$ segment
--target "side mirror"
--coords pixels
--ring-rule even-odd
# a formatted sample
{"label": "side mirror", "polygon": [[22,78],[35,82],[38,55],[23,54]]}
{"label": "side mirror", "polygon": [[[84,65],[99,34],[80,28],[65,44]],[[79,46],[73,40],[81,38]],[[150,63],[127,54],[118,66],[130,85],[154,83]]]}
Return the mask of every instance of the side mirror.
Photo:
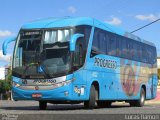
{"label": "side mirror", "polygon": [[7,48],[9,43],[15,41],[16,39],[16,37],[9,37],[11,38],[7,38],[3,43],[2,48],[3,52],[3,55],[6,55],[7,53]]}
{"label": "side mirror", "polygon": [[83,37],[84,37],[84,34],[82,34],[76,33],[78,34],[74,34],[71,38],[70,43],[70,51],[73,51],[71,52],[75,51],[76,42],[78,38]]}

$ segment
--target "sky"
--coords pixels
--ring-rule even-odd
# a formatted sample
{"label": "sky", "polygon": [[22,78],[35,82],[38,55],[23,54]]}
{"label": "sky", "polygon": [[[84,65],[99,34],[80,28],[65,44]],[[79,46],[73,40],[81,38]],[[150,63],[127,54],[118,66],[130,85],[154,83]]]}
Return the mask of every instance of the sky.
{"label": "sky", "polygon": [[[2,45],[4,40],[9,37],[16,36],[22,25],[26,23],[34,20],[47,18],[54,17],[54,18],[59,17],[69,16],[78,17],[92,17],[102,21],[116,26],[126,31],[130,32],[151,22],[159,18],[160,18],[160,0],[0,0],[0,68],[8,64],[9,64],[10,57],[13,53],[14,43],[9,44],[7,51],[8,53],[7,57],[2,55]],[[159,21],[141,30],[133,33],[143,39],[147,40],[154,43],[156,45],[157,49],[158,56],[160,56],[160,21]]]}

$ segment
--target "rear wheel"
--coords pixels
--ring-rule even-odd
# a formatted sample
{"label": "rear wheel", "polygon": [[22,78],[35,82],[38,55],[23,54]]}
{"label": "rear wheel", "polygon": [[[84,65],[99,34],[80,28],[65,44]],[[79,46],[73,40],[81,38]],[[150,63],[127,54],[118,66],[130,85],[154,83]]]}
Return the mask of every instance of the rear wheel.
{"label": "rear wheel", "polygon": [[141,88],[140,97],[140,99],[138,100],[132,101],[130,102],[130,106],[133,106],[140,107],[144,106],[146,94],[144,88]]}
{"label": "rear wheel", "polygon": [[97,101],[97,103],[98,107],[103,108],[107,107],[111,107],[112,102],[110,101]]}
{"label": "rear wheel", "polygon": [[47,102],[45,101],[39,101],[39,109],[42,110],[46,110],[47,106]]}
{"label": "rear wheel", "polygon": [[92,85],[90,91],[90,93],[89,100],[84,102],[84,107],[88,109],[92,109],[95,108],[96,98],[96,90],[94,85]]}

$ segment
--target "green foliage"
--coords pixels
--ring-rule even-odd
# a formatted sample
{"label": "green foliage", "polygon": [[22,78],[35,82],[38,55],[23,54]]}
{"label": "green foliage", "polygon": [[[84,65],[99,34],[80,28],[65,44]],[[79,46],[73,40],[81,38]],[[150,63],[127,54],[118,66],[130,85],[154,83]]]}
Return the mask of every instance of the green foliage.
{"label": "green foliage", "polygon": [[4,93],[5,91],[5,89],[4,85],[5,81],[4,80],[0,80],[0,93]]}
{"label": "green foliage", "polygon": [[8,75],[7,75],[5,80],[0,80],[0,93],[5,93],[5,92],[10,90],[11,88],[11,82],[12,74],[10,66],[8,70]]}

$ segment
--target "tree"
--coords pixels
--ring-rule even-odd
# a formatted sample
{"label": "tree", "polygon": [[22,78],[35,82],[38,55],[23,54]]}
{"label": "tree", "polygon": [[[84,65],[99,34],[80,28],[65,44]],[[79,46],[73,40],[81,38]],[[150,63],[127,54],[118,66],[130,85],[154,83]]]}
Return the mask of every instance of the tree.
{"label": "tree", "polygon": [[10,94],[11,86],[11,82],[12,74],[11,67],[9,67],[8,70],[8,74],[6,76],[5,80],[0,80],[0,94],[2,94],[6,97],[5,98],[9,99],[7,98],[10,97],[9,92]]}
{"label": "tree", "polygon": [[9,67],[8,70],[8,75],[7,73],[6,77],[5,82],[6,80],[5,85],[5,90],[7,91],[11,90],[11,85],[12,81],[11,83],[12,75],[11,67]]}
{"label": "tree", "polygon": [[0,93],[4,93],[5,91],[4,83],[5,81],[4,80],[0,80]]}

